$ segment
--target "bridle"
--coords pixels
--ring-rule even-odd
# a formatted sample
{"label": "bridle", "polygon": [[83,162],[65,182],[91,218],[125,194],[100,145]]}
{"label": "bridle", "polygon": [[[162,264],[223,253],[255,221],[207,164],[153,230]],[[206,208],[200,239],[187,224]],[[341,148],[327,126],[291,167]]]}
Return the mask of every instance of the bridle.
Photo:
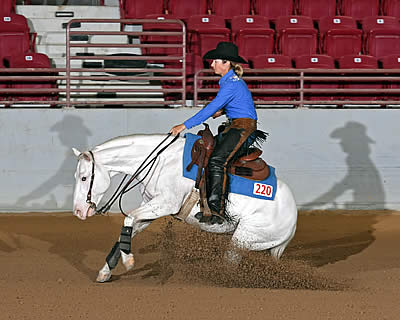
{"label": "bridle", "polygon": [[86,203],[90,204],[89,208],[94,208],[92,209],[96,210],[96,205],[95,203],[91,201],[92,197],[92,190],[94,181],[95,173],[95,161],[94,157],[93,152],[89,150],[90,151],[88,151],[92,158],[92,167],[90,181],[89,189],[87,195]]}
{"label": "bridle", "polygon": [[[154,152],[161,147],[164,143],[171,135],[170,132],[165,139],[151,152],[123,187],[122,186],[125,179],[127,178],[128,174],[124,176],[120,184],[114,193],[106,204],[98,210],[96,204],[92,200],[92,190],[94,181],[95,173],[95,160],[93,152],[89,150],[88,152],[92,158],[92,165],[90,181],[89,189],[87,195],[86,203],[90,204],[89,209],[94,208],[96,215],[104,215],[111,207],[115,201],[119,198],[119,207],[123,215],[127,217],[127,215],[122,208],[122,199],[123,195],[130,191],[144,180],[147,176],[153,167],[156,161],[160,154],[178,139],[180,135],[176,135],[173,140],[159,150],[154,157],[150,161],[149,159]],[[144,177],[133,186],[129,187],[133,180],[137,178],[139,174],[143,172],[149,165],[150,167]]]}

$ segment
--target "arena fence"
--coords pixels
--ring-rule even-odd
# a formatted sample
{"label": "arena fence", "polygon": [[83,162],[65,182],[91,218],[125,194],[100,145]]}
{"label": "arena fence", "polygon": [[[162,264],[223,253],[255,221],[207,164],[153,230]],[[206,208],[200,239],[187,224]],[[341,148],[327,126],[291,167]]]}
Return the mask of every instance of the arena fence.
{"label": "arena fence", "polygon": [[[52,106],[155,106],[159,105],[184,106],[186,100],[185,81],[185,66],[186,32],[184,23],[179,20],[137,19],[73,19],[66,26],[66,68],[36,68],[22,69],[0,68],[0,104],[7,106],[48,104]],[[104,31],[104,26],[118,25],[119,31]],[[106,54],[104,48],[111,49],[118,53]],[[96,36],[101,41],[91,42],[91,36]],[[96,30],[96,26],[103,25],[103,30]],[[87,30],[79,30],[85,24]]]}
{"label": "arena fence", "polygon": [[[280,107],[284,106],[299,107],[309,106],[314,108],[319,106],[326,107],[330,106],[341,107],[345,106],[354,107],[364,106],[369,107],[400,107],[400,69],[394,69],[266,69],[245,69],[243,78],[252,92],[255,104],[259,107],[274,106]],[[195,74],[194,87],[194,106],[203,105],[208,102],[211,96],[215,95],[218,90],[217,85],[219,78],[214,75],[212,70],[204,69],[199,71]]]}
{"label": "arena fence", "polygon": [[[165,19],[72,19],[66,26],[66,68],[0,68],[0,104],[7,106],[94,107],[166,107],[203,106],[215,96],[218,90],[218,77],[209,69],[198,70],[194,75],[194,85],[187,86],[186,44],[187,34],[185,26],[181,20]],[[245,69],[244,78],[252,93],[257,107],[373,107],[400,107],[400,69]],[[193,100],[187,100],[187,91],[192,89],[193,96]],[[98,41],[91,41],[95,35]],[[111,27],[106,31],[104,25]],[[110,54],[110,48],[116,53]]]}

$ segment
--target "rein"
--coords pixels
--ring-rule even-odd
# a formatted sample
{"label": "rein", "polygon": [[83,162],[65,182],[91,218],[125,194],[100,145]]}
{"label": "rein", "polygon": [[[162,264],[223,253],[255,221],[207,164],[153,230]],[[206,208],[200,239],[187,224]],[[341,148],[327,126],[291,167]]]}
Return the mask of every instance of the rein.
{"label": "rein", "polygon": [[[154,154],[156,150],[160,148],[164,143],[171,135],[171,133],[169,133],[166,138],[157,145],[140,165],[136,171],[126,183],[123,187],[124,180],[130,175],[125,174],[119,185],[112,196],[110,198],[98,211],[97,209],[95,215],[104,215],[108,211],[119,197],[119,207],[122,213],[125,217],[129,217],[124,211],[122,207],[122,199],[125,194],[130,191],[138,185],[143,182],[150,172],[160,154],[164,151],[179,138],[179,134],[175,136],[173,140],[159,150],[153,158],[148,161],[148,159]],[[146,173],[144,177],[135,184],[129,188],[130,184],[149,166],[150,166]],[[93,158],[92,173],[91,182],[89,190],[91,199],[91,189],[93,184],[94,176],[94,156]],[[87,202],[92,204],[95,206],[89,199],[89,192]],[[92,152],[89,153],[93,156]],[[146,164],[147,161],[149,162]]]}

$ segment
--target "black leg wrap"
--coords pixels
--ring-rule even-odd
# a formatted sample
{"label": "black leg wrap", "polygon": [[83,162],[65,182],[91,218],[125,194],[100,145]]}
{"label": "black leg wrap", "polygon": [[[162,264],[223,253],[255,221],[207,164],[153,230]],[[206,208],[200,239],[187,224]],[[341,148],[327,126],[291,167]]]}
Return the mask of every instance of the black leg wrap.
{"label": "black leg wrap", "polygon": [[113,269],[117,265],[121,255],[120,250],[120,243],[118,242],[116,242],[110,252],[106,258],[106,261],[110,269]]}
{"label": "black leg wrap", "polygon": [[132,227],[128,227],[124,226],[121,231],[120,238],[119,243],[120,241],[119,247],[125,254],[129,254],[131,251],[131,245]]}

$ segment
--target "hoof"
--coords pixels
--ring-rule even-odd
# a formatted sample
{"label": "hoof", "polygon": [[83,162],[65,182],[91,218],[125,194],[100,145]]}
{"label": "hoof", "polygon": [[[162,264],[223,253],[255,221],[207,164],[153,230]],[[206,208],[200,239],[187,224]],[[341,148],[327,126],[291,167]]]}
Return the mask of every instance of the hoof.
{"label": "hoof", "polygon": [[132,253],[127,254],[129,255],[123,255],[122,258],[122,262],[126,269],[126,271],[130,271],[134,266],[135,265],[135,261],[134,257]]}
{"label": "hoof", "polygon": [[111,276],[111,272],[106,273],[101,271],[98,274],[97,279],[96,277],[96,282],[103,283],[104,283],[110,280]]}

